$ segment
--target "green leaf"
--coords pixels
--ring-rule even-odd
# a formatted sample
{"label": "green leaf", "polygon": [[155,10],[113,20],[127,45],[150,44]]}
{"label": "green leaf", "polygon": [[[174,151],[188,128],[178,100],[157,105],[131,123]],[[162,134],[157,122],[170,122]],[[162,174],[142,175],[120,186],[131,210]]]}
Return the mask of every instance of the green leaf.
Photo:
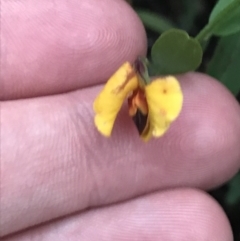
{"label": "green leaf", "polygon": [[226,203],[227,201],[228,205],[233,205],[237,203],[240,199],[240,173],[238,173],[229,183],[229,189],[226,199]]}
{"label": "green leaf", "polygon": [[137,12],[140,18],[145,26],[146,27],[160,34],[161,33],[169,29],[173,28],[173,23],[172,23],[164,17],[160,15],[150,12],[142,10],[137,10]]}
{"label": "green leaf", "polygon": [[202,59],[202,49],[198,41],[190,37],[189,37],[188,33],[182,30],[175,29],[171,29],[171,30],[164,32],[158,39],[154,44],[151,51],[152,63],[155,69],[155,74],[160,74],[164,75],[184,73],[190,71],[196,70],[200,64]]}
{"label": "green leaf", "polygon": [[240,0],[219,0],[215,6],[210,16],[209,20],[209,24],[214,23],[212,22],[216,21],[216,25],[213,29],[213,34],[221,36],[224,36],[232,34],[237,32],[240,31]]}
{"label": "green leaf", "polygon": [[237,95],[240,90],[240,32],[236,33],[236,34],[224,37],[221,38],[216,49],[213,57],[211,61],[208,66],[208,71],[207,69],[208,74],[214,77],[224,84],[234,95]]}

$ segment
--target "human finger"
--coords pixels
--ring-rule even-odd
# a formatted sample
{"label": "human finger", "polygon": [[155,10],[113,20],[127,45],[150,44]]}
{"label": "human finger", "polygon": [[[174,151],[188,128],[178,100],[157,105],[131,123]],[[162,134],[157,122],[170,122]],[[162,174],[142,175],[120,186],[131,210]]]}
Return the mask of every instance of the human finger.
{"label": "human finger", "polygon": [[138,55],[145,55],[147,46],[145,30],[141,22],[135,13],[125,1],[119,0],[85,0],[80,1],[76,0],[59,0],[55,5],[54,1],[44,0],[40,1],[24,0],[16,0],[12,1],[1,1],[1,78],[0,99],[4,100],[33,97],[45,95],[57,94],[104,82],[121,64],[127,60],[131,62],[135,60]]}
{"label": "human finger", "polygon": [[120,113],[114,128],[112,137],[107,139],[99,134],[93,124],[93,117],[92,104],[101,87],[94,87],[62,95],[27,100],[3,102],[2,106],[1,121],[2,160],[1,173],[1,225],[2,235],[23,229],[27,227],[91,207],[104,205],[120,201],[157,190],[171,187],[188,186],[204,189],[208,189],[218,186],[233,176],[240,167],[240,109],[238,103],[226,89],[215,80],[202,74],[191,73],[179,77],[184,95],[184,104],[182,112],[177,120],[171,127],[164,137],[144,143],[139,138],[135,128],[127,113],[126,108]]}
{"label": "human finger", "polygon": [[55,240],[64,241],[68,240],[75,241],[79,240],[84,241],[90,241],[94,240],[105,241],[122,241],[129,240],[133,241],[150,240],[154,241],[163,240],[173,241],[188,240],[194,240],[198,241],[207,240],[230,241],[233,240],[231,229],[228,221],[223,211],[215,201],[206,194],[196,190],[188,189],[177,189],[175,190],[169,190],[135,199],[127,202],[114,205],[108,207],[100,208],[74,215],[70,217],[34,228],[23,233],[1,240],[4,241],[18,241],[39,240],[50,241]]}

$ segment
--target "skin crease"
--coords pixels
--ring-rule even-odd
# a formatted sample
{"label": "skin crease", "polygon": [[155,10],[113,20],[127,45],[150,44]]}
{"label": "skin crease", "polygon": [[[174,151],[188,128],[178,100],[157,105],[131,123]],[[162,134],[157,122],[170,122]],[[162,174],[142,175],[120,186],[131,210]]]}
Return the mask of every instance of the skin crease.
{"label": "skin crease", "polygon": [[[54,1],[34,2],[30,1],[2,1],[3,21],[1,71],[1,101],[1,158],[0,235],[4,236],[49,221],[53,221],[39,228],[23,232],[20,237],[25,240],[42,240],[58,239],[58,228],[65,230],[68,225],[75,227],[75,232],[64,232],[60,240],[68,240],[73,237],[78,240],[78,224],[82,222],[86,224],[81,240],[93,240],[92,224],[98,227],[100,240],[112,240],[111,233],[116,233],[117,226],[121,226],[116,240],[138,240],[139,220],[144,219],[145,225],[140,228],[144,234],[141,240],[183,240],[183,229],[179,229],[179,222],[186,222],[189,229],[185,234],[197,240],[233,240],[228,222],[223,212],[214,201],[200,191],[179,189],[168,191],[160,191],[172,187],[192,187],[206,190],[218,186],[230,179],[240,167],[240,152],[238,144],[240,140],[240,109],[238,104],[228,91],[214,79],[202,74],[194,73],[178,76],[184,93],[184,104],[182,113],[164,137],[145,144],[139,140],[136,129],[127,114],[125,105],[116,122],[112,136],[109,140],[101,136],[93,126],[92,102],[103,86],[84,87],[104,82],[125,59],[131,61],[146,52],[146,37],[143,27],[133,11],[124,1],[117,0],[59,1],[57,7]],[[114,203],[119,201],[118,205],[81,212],[85,209]],[[154,226],[156,222],[166,225],[163,233]],[[79,214],[59,221],[53,220],[74,213]],[[86,33],[84,21],[92,23]],[[149,194],[156,190],[156,195],[139,197],[144,194]],[[21,240],[13,235],[6,240]],[[42,32],[46,33],[44,42],[38,39],[42,37]],[[132,212],[133,207],[139,207],[139,213]],[[107,227],[104,220],[113,220]],[[101,232],[103,227],[108,229],[106,233]],[[186,211],[179,211],[184,204]],[[143,212],[147,209],[148,219]],[[23,31],[15,30],[17,25]],[[176,216],[171,212],[177,209]],[[194,206],[197,199],[199,205]],[[124,12],[124,18],[119,16]],[[76,21],[69,20],[70,16]],[[90,9],[86,15],[86,8]]]}

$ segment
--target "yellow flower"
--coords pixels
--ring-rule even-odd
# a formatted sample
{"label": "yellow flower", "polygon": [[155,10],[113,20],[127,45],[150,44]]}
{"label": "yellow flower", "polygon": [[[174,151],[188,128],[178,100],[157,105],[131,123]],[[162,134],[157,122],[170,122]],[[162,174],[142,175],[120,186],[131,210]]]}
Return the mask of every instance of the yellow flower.
{"label": "yellow flower", "polygon": [[179,82],[175,77],[170,76],[159,78],[149,81],[147,77],[142,72],[144,65],[139,66],[139,62],[133,66],[128,62],[126,62],[118,69],[108,81],[94,102],[95,120],[95,124],[99,132],[108,137],[111,135],[112,130],[115,120],[124,100],[128,99],[129,113],[135,124],[141,137],[144,141],[148,141],[152,137],[160,137],[166,132],[170,125],[178,116],[182,108],[183,96]]}

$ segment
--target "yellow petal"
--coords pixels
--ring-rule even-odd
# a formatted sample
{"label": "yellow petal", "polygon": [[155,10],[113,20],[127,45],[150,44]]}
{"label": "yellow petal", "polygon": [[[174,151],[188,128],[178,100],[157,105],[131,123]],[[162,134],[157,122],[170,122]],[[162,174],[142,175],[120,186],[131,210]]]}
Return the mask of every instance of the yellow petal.
{"label": "yellow petal", "polygon": [[117,115],[123,103],[126,98],[132,91],[138,87],[138,79],[136,74],[130,63],[126,62],[118,69],[108,81],[100,93],[95,100],[93,106],[94,110],[96,114],[95,119],[95,124],[97,128],[102,134],[106,136],[110,136],[112,131],[113,125]]}
{"label": "yellow petal", "polygon": [[149,113],[149,118],[150,126],[149,130],[154,137],[158,137],[163,135],[167,130],[172,122],[177,118],[181,111],[183,102],[183,94],[179,83],[177,79],[173,76],[169,76],[164,78],[160,78],[153,80],[150,84],[145,87],[145,92],[148,105]]}

